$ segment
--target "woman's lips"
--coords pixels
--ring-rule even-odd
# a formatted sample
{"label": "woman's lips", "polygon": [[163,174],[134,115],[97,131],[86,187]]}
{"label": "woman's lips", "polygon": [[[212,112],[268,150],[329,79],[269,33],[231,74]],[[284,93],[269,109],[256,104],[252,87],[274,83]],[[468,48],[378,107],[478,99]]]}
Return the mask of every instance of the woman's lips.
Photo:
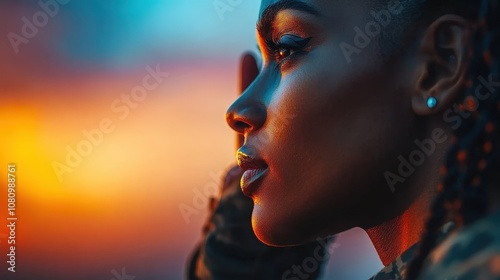
{"label": "woman's lips", "polygon": [[237,155],[237,161],[239,166],[245,171],[241,178],[240,183],[241,188],[244,194],[250,197],[257,189],[261,180],[268,170],[268,166],[265,161],[259,158],[255,150],[249,147],[244,145],[238,150]]}
{"label": "woman's lips", "polygon": [[256,191],[260,184],[261,180],[268,170],[268,168],[262,168],[258,169],[250,169],[245,171],[241,178],[240,183],[240,184],[243,194],[250,197]]}

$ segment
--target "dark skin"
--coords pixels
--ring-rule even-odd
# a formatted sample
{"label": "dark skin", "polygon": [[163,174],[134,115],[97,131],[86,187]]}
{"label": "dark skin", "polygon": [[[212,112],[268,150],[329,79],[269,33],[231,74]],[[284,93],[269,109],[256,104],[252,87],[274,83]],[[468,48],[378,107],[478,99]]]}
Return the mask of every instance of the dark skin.
{"label": "dark skin", "polygon": [[[317,11],[319,15],[293,9],[285,9],[277,13],[268,30],[258,32],[257,37],[262,57],[260,72],[248,89],[227,109],[227,123],[244,138],[242,152],[267,164],[268,171],[251,194],[254,204],[252,223],[255,234],[264,243],[275,246],[285,246],[303,243],[324,236],[339,233],[354,227],[365,229],[375,246],[383,263],[387,264],[420,239],[445,152],[449,148],[452,132],[441,115],[457,101],[467,68],[465,43],[473,26],[465,19],[455,15],[444,15],[424,27],[402,46],[403,51],[381,58],[379,46],[385,44],[378,36],[348,63],[339,46],[341,42],[353,42],[355,26],[364,27],[370,11],[378,9],[370,1],[354,0],[346,1],[302,0]],[[436,151],[392,193],[383,172],[397,170],[399,154],[408,159],[408,154],[416,149],[414,141],[430,138],[436,128],[442,129],[449,140],[436,146]],[[265,40],[288,43],[291,35],[298,40],[308,39],[307,44],[298,48],[283,45],[270,51]],[[279,0],[262,0],[259,19],[268,7]],[[438,102],[436,108],[430,109],[427,105],[428,96],[434,96]]]}

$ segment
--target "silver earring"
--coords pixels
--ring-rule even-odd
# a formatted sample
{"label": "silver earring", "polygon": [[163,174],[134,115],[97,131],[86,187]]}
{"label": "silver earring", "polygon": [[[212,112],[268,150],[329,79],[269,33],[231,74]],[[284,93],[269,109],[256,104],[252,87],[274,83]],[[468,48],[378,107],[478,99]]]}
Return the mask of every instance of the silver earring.
{"label": "silver earring", "polygon": [[427,101],[427,105],[429,109],[433,109],[437,106],[437,102],[438,103],[436,98],[432,96],[431,96],[429,97],[428,97]]}

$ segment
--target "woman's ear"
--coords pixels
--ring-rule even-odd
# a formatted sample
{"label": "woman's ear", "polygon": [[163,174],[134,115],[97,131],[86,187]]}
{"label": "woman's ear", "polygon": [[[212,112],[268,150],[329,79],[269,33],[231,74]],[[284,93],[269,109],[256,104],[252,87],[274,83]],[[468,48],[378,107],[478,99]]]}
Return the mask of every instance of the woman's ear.
{"label": "woman's ear", "polygon": [[467,20],[459,16],[453,15],[444,15],[433,22],[426,30],[420,46],[418,50],[420,58],[418,64],[416,89],[415,94],[412,98],[412,107],[415,113],[419,115],[431,115],[443,110],[451,105],[462,91],[468,63],[466,54],[470,33],[471,25]]}

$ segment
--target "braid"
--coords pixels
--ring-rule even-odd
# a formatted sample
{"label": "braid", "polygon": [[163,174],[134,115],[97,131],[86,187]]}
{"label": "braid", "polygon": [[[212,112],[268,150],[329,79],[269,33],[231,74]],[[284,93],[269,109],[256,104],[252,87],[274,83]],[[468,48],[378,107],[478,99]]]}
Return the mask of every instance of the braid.
{"label": "braid", "polygon": [[500,0],[484,0],[479,2],[479,27],[473,36],[470,48],[470,63],[467,79],[464,85],[464,96],[461,110],[467,110],[472,112],[471,117],[465,120],[455,132],[452,143],[447,155],[445,164],[441,169],[442,180],[438,187],[438,194],[432,203],[431,215],[426,225],[426,230],[417,253],[408,270],[407,279],[417,279],[426,259],[438,241],[440,228],[450,215],[457,227],[470,224],[487,214],[488,210],[488,198],[487,194],[488,176],[495,160],[495,144],[498,143],[500,123],[500,106],[498,94],[494,89],[488,99],[479,101],[474,97],[477,88],[481,86],[481,82],[477,77],[491,74],[494,78],[500,75],[500,23],[498,19],[500,12]]}

